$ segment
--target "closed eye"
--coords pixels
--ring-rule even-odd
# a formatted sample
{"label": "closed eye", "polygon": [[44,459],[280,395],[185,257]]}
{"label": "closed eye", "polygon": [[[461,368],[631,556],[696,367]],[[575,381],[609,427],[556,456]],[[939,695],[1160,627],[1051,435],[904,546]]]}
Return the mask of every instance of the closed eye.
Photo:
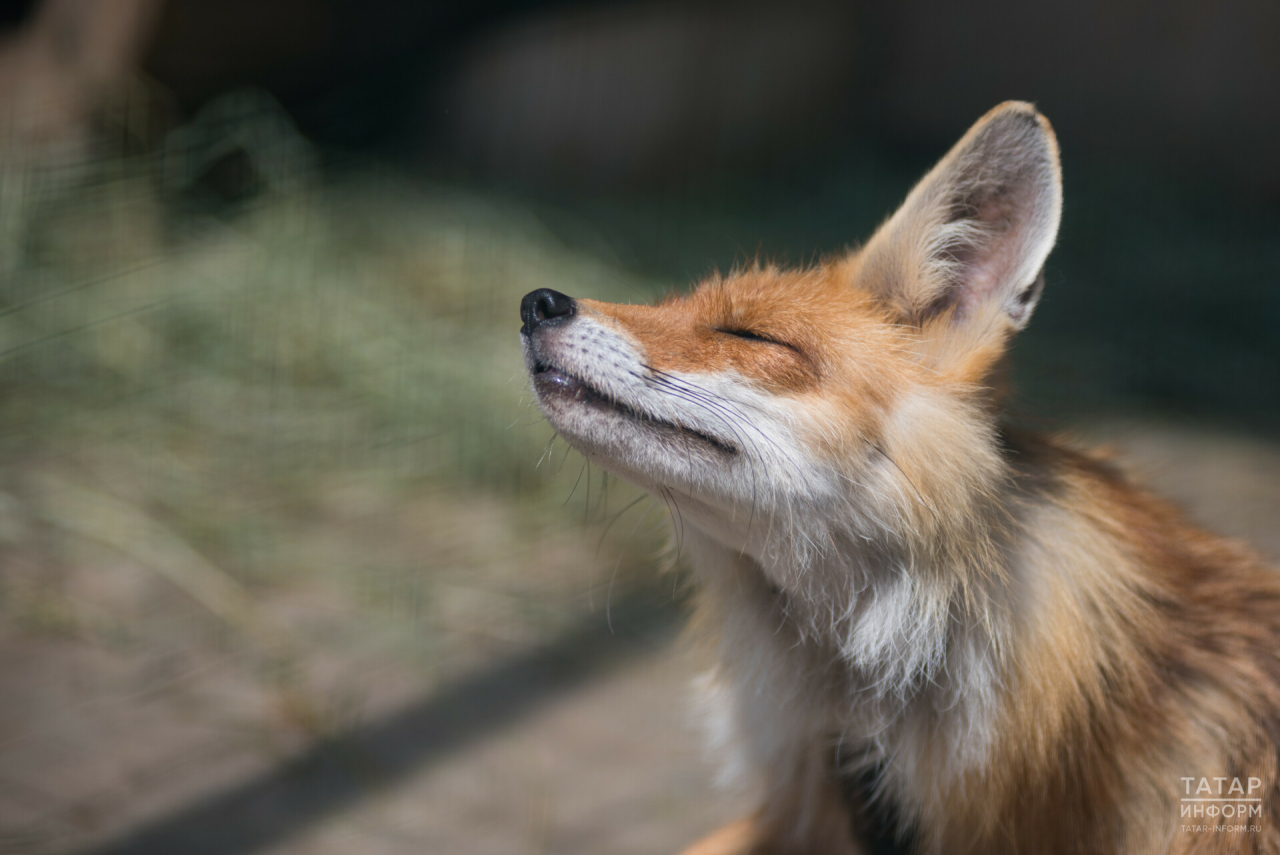
{"label": "closed eye", "polygon": [[750,330],[729,328],[716,327],[714,331],[727,335],[746,340],[779,346],[798,351],[794,345],[765,336]]}

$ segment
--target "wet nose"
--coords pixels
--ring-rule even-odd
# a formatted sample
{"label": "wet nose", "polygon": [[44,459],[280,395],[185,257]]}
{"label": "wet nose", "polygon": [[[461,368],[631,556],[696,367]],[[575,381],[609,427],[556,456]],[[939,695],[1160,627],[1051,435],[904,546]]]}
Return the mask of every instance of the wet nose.
{"label": "wet nose", "polygon": [[533,332],[538,326],[553,321],[570,317],[575,313],[575,301],[570,297],[552,289],[542,288],[526,294],[521,301],[521,317],[523,321],[522,332],[527,335]]}

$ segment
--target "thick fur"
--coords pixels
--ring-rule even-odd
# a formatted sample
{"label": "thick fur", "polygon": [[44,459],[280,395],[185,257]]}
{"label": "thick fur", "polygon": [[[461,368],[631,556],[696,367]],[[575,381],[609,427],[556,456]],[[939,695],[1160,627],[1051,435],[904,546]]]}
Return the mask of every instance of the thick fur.
{"label": "thick fur", "polygon": [[[691,853],[1123,853],[1280,852],[1280,579],[1247,549],[1195,529],[1175,509],[1131,486],[1110,465],[1050,440],[1012,432],[1001,423],[1001,366],[1010,336],[1025,325],[1038,297],[1062,207],[1057,147],[1049,124],[1030,105],[1008,102],[985,116],[919,185],[865,247],[807,271],[755,268],[704,283],[692,293],[652,307],[578,301],[573,315],[525,328],[524,347],[538,404],[563,437],[590,459],[678,507],[700,594],[696,625],[717,656],[703,687],[713,740],[725,749],[729,768],[759,781],[765,794],[758,814],[699,844]],[[1201,784],[1201,779],[1243,782],[1253,816],[1211,819],[1182,813]]]}

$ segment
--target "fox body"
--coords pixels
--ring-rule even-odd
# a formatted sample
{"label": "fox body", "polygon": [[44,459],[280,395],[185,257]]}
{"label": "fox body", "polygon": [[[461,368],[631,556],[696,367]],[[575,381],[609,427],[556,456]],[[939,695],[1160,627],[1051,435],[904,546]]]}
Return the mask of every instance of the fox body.
{"label": "fox body", "polygon": [[704,282],[691,293],[651,306],[606,304],[543,290],[525,296],[521,337],[537,403],[561,436],[592,461],[677,505],[698,593],[696,624],[712,646],[717,664],[701,685],[713,735],[735,769],[763,785],[760,811],[689,850],[701,853],[1059,853],[1280,852],[1280,578],[1248,550],[1190,526],[1174,508],[1128,484],[1109,464],[1050,440],[1008,429],[1001,421],[1002,367],[1008,343],[1034,309],[1060,217],[1061,187],[1056,141],[1048,122],[1029,105],[1010,101],[983,117],[923,180],[864,247],[807,270],[759,266]]}

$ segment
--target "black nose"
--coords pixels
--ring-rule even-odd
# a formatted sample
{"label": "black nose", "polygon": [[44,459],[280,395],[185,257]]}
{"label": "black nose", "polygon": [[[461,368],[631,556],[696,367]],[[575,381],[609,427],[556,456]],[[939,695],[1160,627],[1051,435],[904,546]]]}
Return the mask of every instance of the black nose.
{"label": "black nose", "polygon": [[521,317],[523,321],[522,332],[527,335],[540,325],[549,322],[570,317],[575,313],[575,304],[572,298],[554,290],[543,288],[527,293],[521,301]]}

